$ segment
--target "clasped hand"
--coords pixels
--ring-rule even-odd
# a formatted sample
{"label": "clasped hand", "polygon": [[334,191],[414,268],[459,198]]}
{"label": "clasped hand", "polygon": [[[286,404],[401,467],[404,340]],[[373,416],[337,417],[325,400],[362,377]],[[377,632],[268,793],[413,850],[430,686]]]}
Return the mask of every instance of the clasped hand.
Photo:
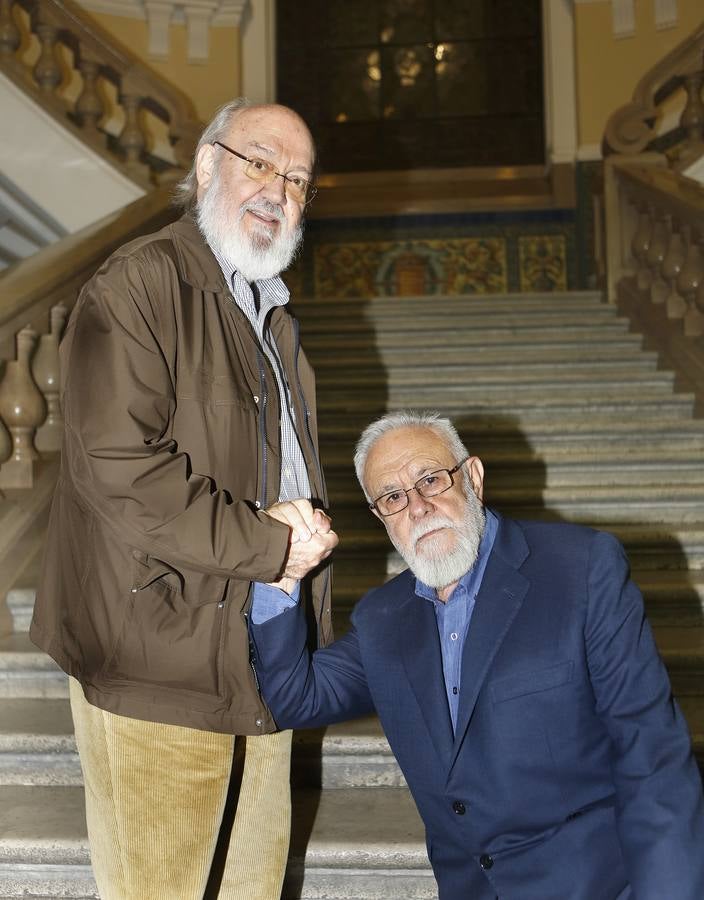
{"label": "clasped hand", "polygon": [[265,510],[266,514],[289,526],[290,531],[288,552],[281,578],[272,584],[289,593],[293,590],[295,584],[328,557],[338,542],[338,537],[331,527],[331,519],[324,511],[314,508],[308,500],[300,498],[290,501],[282,501]]}

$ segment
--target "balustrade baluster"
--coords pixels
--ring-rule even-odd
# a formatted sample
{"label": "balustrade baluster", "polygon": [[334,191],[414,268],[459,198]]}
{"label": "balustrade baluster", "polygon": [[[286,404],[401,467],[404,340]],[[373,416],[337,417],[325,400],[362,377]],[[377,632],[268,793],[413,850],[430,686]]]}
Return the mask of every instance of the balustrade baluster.
{"label": "balustrade baluster", "polygon": [[652,276],[647,264],[647,255],[650,244],[652,229],[652,222],[651,213],[647,206],[638,203],[638,224],[632,239],[631,246],[632,253],[637,263],[636,278],[637,287],[644,291],[649,290],[652,279]]}
{"label": "balustrade baluster", "polygon": [[28,325],[17,334],[17,359],[7,363],[4,377],[0,386],[0,415],[7,426],[12,440],[12,450],[10,458],[0,467],[0,488],[32,488],[34,479],[34,464],[39,457],[33,443],[36,430],[44,420],[46,413],[46,406],[43,398],[32,378],[30,367],[30,357],[38,334]]}
{"label": "balustrade baluster", "polygon": [[83,81],[83,87],[75,107],[76,116],[81,125],[89,129],[96,130],[104,112],[103,104],[96,87],[99,70],[99,63],[92,59],[82,57],[78,65]]}
{"label": "balustrade baluster", "polygon": [[38,429],[35,441],[36,448],[42,452],[53,452],[61,449],[63,430],[63,421],[59,400],[59,343],[68,312],[66,306],[58,305],[51,309],[51,328],[49,333],[42,336],[32,364],[32,374],[37,385],[44,396],[47,406],[47,417],[43,425]]}
{"label": "balustrade baluster", "polygon": [[62,80],[61,71],[55,51],[57,28],[51,24],[40,23],[36,30],[41,46],[41,53],[33,70],[34,76],[43,92],[52,93]]}
{"label": "balustrade baluster", "polygon": [[20,45],[21,39],[20,31],[13,18],[12,11],[13,4],[12,0],[0,0],[0,55],[10,55],[14,53]]}
{"label": "balustrade baluster", "polygon": [[701,145],[704,138],[704,104],[702,100],[702,88],[704,84],[704,71],[687,74],[683,79],[683,83],[687,96],[686,103],[680,119],[680,125],[685,131],[689,142],[696,145]]}
{"label": "balustrade baluster", "polygon": [[118,138],[118,142],[124,153],[128,165],[135,166],[139,164],[141,155],[146,143],[139,121],[139,114],[141,99],[138,95],[130,94],[121,94],[121,100],[125,113],[125,125]]}
{"label": "balustrade baluster", "polygon": [[677,289],[686,302],[686,306],[683,317],[684,335],[690,337],[700,336],[703,332],[704,318],[696,307],[695,303],[697,291],[704,278],[704,255],[702,255],[701,239],[694,229],[690,228],[686,258],[682,269],[677,279]]}
{"label": "balustrade baluster", "polygon": [[665,300],[667,317],[671,319],[682,318],[686,309],[686,304],[683,298],[677,291],[677,280],[685,261],[686,254],[682,233],[683,229],[679,224],[673,221],[667,251],[662,266],[662,276],[669,285],[669,291]]}
{"label": "balustrade baluster", "polygon": [[652,302],[659,304],[663,303],[668,293],[668,286],[662,275],[662,268],[668,245],[668,230],[664,219],[660,214],[656,214],[653,224],[651,237],[646,257],[646,261],[651,273],[650,297]]}

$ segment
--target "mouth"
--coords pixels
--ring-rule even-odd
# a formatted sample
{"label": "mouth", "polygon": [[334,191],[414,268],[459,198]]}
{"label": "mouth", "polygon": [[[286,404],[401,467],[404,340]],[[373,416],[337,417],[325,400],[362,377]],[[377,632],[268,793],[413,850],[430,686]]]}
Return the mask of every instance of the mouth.
{"label": "mouth", "polygon": [[269,229],[274,230],[278,227],[280,223],[278,219],[263,212],[258,211],[256,212],[249,208],[246,212],[257,221]]}
{"label": "mouth", "polygon": [[415,543],[417,548],[425,541],[430,538],[431,539],[437,537],[442,531],[446,530],[444,526],[439,527],[424,533],[424,534],[417,538]]}

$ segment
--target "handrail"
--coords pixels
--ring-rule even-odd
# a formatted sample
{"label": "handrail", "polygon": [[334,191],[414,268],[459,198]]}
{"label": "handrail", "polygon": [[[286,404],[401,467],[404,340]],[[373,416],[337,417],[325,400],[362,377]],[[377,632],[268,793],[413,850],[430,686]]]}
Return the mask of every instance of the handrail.
{"label": "handrail", "polygon": [[621,154],[634,155],[651,148],[658,135],[655,126],[660,117],[663,103],[676,92],[683,89],[687,92],[687,101],[680,124],[686,133],[688,140],[701,140],[704,121],[701,116],[702,62],[704,51],[704,21],[683,41],[648,71],[638,83],[629,102],[615,111],[610,117],[605,128],[604,142],[608,151]]}
{"label": "handrail", "polygon": [[[89,18],[73,0],[0,0],[0,69],[49,113],[80,138],[143,187],[166,178],[172,180],[189,165],[202,125],[188,96],[151,70],[96,22]],[[26,51],[38,42],[40,47],[39,57]],[[59,56],[56,49],[60,46],[69,50]],[[120,131],[115,123],[121,117],[124,123]],[[67,93],[68,85],[75,89]]]}

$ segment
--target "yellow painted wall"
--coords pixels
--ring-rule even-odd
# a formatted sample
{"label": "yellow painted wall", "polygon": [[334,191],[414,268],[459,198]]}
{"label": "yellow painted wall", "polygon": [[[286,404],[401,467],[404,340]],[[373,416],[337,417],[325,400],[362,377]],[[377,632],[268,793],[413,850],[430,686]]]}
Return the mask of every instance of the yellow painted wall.
{"label": "yellow painted wall", "polygon": [[679,19],[677,27],[657,30],[654,23],[654,5],[652,0],[635,0],[636,32],[632,37],[615,38],[613,32],[611,2],[603,2],[576,4],[575,9],[575,26],[579,141],[581,145],[600,144],[607,121],[612,112],[629,101],[638,82],[653,65],[690,34],[704,20],[704,7],[701,0],[677,0]]}
{"label": "yellow painted wall", "polygon": [[90,13],[91,17],[134,53],[154,71],[185,92],[191,98],[201,121],[208,121],[218,106],[239,95],[241,88],[241,69],[239,29],[232,27],[218,27],[210,29],[210,57],[207,63],[189,63],[187,56],[186,24],[171,24],[169,34],[169,58],[163,61],[152,59],[148,53],[148,28],[146,22],[129,18],[95,13]]}

